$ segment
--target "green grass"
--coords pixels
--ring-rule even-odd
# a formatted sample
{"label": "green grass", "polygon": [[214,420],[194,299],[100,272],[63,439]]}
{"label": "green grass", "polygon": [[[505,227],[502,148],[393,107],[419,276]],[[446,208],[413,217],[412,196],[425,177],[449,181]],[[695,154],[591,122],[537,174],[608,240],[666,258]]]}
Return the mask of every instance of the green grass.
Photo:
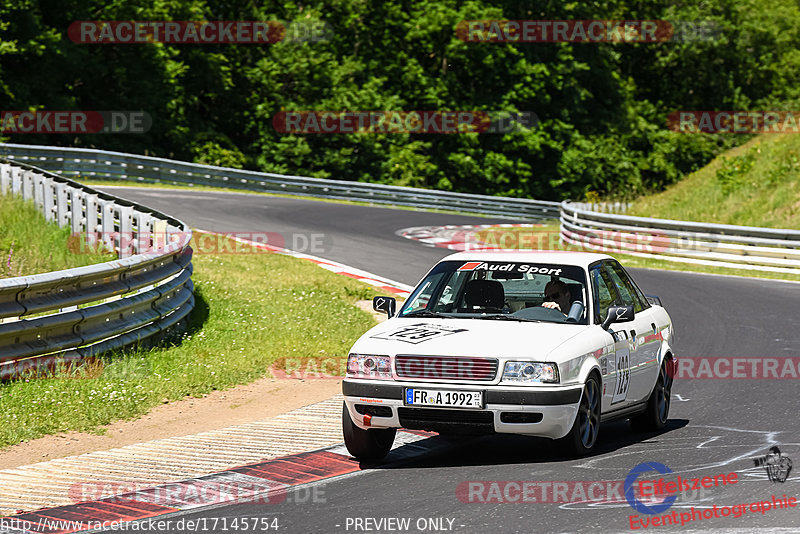
{"label": "green grass", "polygon": [[81,252],[76,240],[72,238],[69,228],[60,228],[54,223],[48,223],[32,202],[24,201],[18,197],[0,194],[0,278],[15,277],[71,268],[109,261],[116,257],[111,254],[101,254],[94,252]]}
{"label": "green grass", "polygon": [[640,198],[634,202],[629,214],[640,216],[752,226],[760,226],[778,228],[800,228],[800,136],[795,134],[764,134],[719,156],[709,164],[661,193]]}
{"label": "green grass", "polygon": [[353,306],[356,300],[373,297],[373,289],[356,281],[334,274],[306,261],[270,253],[248,254],[199,254],[193,258],[197,303],[192,319],[194,330],[171,346],[133,352],[71,372],[62,370],[55,378],[37,378],[0,384],[0,448],[45,435],[71,430],[97,432],[114,420],[137,418],[161,403],[248,383],[269,374],[268,366],[282,358],[345,358],[352,343],[375,322],[371,315]]}
{"label": "green grass", "polygon": [[[478,238],[481,242],[500,245],[504,248],[527,250],[554,250],[565,251],[598,252],[584,247],[563,244],[560,240],[558,223],[551,223],[539,227],[495,228],[484,229],[478,232]],[[633,267],[705,273],[710,274],[739,276],[800,281],[800,275],[787,274],[764,271],[758,271],[683,263],[617,253],[605,253],[620,261],[625,267]]]}

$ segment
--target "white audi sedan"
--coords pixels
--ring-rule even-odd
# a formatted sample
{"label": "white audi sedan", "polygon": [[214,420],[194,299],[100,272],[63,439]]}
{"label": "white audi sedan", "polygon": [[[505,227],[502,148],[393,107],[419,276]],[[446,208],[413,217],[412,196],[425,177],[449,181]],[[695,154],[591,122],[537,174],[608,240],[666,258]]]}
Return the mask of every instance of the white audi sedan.
{"label": "white audi sedan", "polygon": [[584,455],[595,447],[601,422],[627,417],[636,428],[657,430],[665,426],[669,413],[674,363],[672,321],[657,297],[646,296],[616,259],[602,254],[563,252],[467,252],[449,255],[433,267],[397,311],[393,297],[375,297],[374,308],[387,313],[390,319],[366,332],[354,345],[349,355],[344,383],[343,433],[348,451],[358,459],[372,460],[383,458],[391,449],[397,428],[433,431],[443,434],[511,433],[561,439],[575,455]]}

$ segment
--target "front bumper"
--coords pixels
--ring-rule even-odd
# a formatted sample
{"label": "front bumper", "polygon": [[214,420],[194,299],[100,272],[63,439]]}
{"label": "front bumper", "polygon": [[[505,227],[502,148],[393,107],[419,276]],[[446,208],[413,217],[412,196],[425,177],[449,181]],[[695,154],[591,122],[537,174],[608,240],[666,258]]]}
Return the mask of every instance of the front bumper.
{"label": "front bumper", "polygon": [[[346,406],[354,423],[361,428],[404,428],[453,433],[511,433],[546,437],[556,439],[565,436],[573,425],[577,412],[582,392],[581,386],[555,387],[518,387],[459,384],[427,384],[393,381],[358,380],[344,379],[343,386]],[[436,389],[459,391],[472,391],[479,390],[484,392],[484,409],[474,409],[407,406],[404,402],[404,391],[405,387],[414,388],[424,387]],[[366,415],[369,425],[364,425]]]}

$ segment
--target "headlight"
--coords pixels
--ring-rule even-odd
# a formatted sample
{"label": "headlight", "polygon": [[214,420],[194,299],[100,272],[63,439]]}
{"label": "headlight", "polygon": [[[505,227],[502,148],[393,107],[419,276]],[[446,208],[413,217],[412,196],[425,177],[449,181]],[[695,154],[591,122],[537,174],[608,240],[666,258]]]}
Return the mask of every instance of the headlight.
{"label": "headlight", "polygon": [[555,383],[559,382],[558,366],[554,363],[548,362],[510,361],[505,364],[502,381],[515,382],[526,382]]}
{"label": "headlight", "polygon": [[349,354],[347,365],[347,376],[354,378],[388,379],[392,379],[391,366],[391,360],[389,356],[385,356],[358,354]]}

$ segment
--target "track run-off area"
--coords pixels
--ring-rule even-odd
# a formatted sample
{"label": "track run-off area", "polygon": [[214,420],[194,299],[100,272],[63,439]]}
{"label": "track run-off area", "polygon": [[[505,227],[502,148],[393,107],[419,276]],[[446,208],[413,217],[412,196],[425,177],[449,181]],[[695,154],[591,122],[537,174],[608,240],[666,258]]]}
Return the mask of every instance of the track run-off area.
{"label": "track run-off area", "polygon": [[[800,532],[800,508],[783,505],[791,498],[800,499],[800,463],[782,483],[771,479],[759,461],[776,445],[784,456],[800,462],[798,379],[735,379],[729,378],[676,379],[668,428],[657,434],[635,434],[625,421],[602,425],[596,453],[580,459],[566,458],[553,442],[535,438],[499,435],[448,442],[438,437],[418,436],[399,446],[386,463],[341,470],[329,477],[299,482],[314,498],[288,498],[173,511],[161,531],[180,532],[533,532],[699,532],[721,530],[728,532]],[[412,286],[435,262],[453,251],[421,244],[395,233],[409,227],[511,223],[515,221],[240,193],[113,187],[108,192],[166,212],[201,230],[271,236],[270,244],[341,263]],[[800,283],[631,268],[632,275],[646,293],[660,296],[674,323],[676,356],[680,358],[747,358],[747,368],[754,359],[800,357]],[[634,467],[644,462],[658,462],[686,480],[737,473],[737,483],[684,491],[666,512],[652,516],[633,509],[626,500],[622,483]],[[433,444],[420,454],[401,454],[403,448],[420,449],[418,437]],[[677,524],[661,525],[649,521],[673,512]],[[327,452],[346,458],[339,449]]]}

